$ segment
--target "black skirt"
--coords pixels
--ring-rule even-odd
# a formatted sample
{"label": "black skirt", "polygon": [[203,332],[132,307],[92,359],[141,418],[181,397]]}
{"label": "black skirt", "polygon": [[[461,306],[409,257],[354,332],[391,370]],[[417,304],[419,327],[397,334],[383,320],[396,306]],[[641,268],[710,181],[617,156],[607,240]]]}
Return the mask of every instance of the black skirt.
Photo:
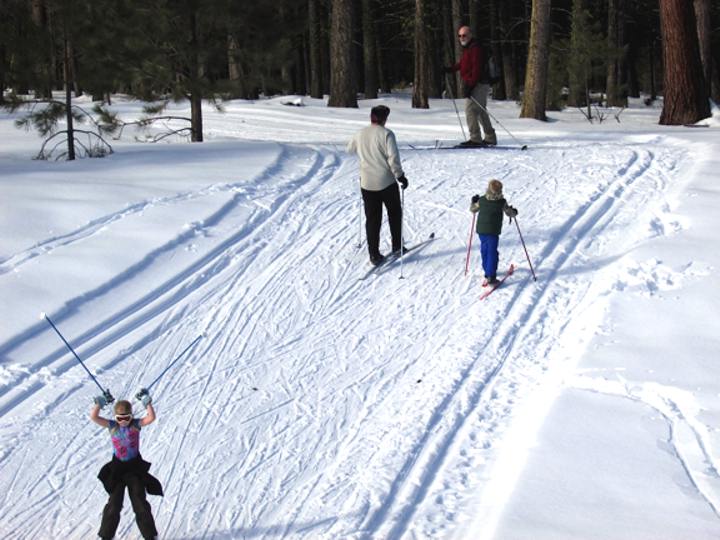
{"label": "black skirt", "polygon": [[151,495],[163,496],[162,486],[158,479],[148,473],[151,464],[143,460],[140,455],[128,461],[121,461],[114,454],[112,460],[104,465],[99,472],[98,477],[108,494],[111,494],[119,482],[126,484],[124,480],[129,475],[141,477],[147,493]]}

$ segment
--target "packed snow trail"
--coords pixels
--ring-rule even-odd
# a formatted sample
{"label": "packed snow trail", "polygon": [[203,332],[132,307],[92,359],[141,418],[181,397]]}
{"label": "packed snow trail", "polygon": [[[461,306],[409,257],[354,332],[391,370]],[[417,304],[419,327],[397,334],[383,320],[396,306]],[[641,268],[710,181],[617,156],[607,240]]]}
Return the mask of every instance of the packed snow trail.
{"label": "packed snow trail", "polygon": [[[512,418],[514,403],[541,381],[557,337],[583,306],[592,276],[644,233],[647,223],[634,223],[638,210],[660,196],[684,155],[660,138],[605,143],[565,141],[524,152],[403,152],[403,162],[412,186],[406,191],[405,234],[410,244],[436,231],[436,240],[405,261],[403,281],[397,265],[365,281],[357,281],[357,270],[368,263],[365,248],[355,248],[359,199],[354,160],[329,147],[285,145],[260,174],[212,191],[213,205],[191,206],[210,194],[206,186],[162,198],[162,207],[193,214],[191,232],[181,232],[148,249],[101,284],[68,298],[52,315],[74,347],[116,397],[129,396],[153,378],[201,331],[206,334],[189,359],[166,374],[153,391],[159,420],[142,432],[142,452],[165,487],[164,499],[150,499],[162,538],[366,538],[443,537],[461,525],[492,464],[496,446]],[[84,373],[38,321],[0,344],[0,354],[24,368],[4,371],[0,402],[0,486],[4,494],[0,531],[12,538],[88,538],[96,532],[105,494],[94,475],[110,455],[108,437],[87,420],[93,391]],[[477,249],[473,254],[472,277],[463,278],[469,199],[493,177],[502,179],[509,202],[517,207],[539,280],[533,284],[515,231],[507,225],[501,238],[501,260],[519,265],[511,282],[480,304]],[[3,260],[3,272],[43,262],[43,247],[76,254],[100,229],[87,224],[70,233],[43,239]],[[123,212],[94,217],[109,234],[159,208],[139,200]],[[117,536],[139,537],[127,508]]]}

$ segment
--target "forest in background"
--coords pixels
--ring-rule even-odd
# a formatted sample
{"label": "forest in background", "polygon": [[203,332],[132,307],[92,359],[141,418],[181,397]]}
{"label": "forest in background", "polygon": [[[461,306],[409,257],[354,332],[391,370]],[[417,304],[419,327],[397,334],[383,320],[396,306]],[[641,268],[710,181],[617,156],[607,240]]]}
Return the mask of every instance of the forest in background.
{"label": "forest in background", "polygon": [[[430,98],[458,96],[458,80],[444,75],[442,68],[456,62],[462,54],[455,34],[460,25],[470,25],[476,38],[489,47],[502,75],[493,88],[493,99],[521,102],[521,116],[545,120],[545,110],[588,106],[596,99],[608,107],[625,107],[628,97],[645,97],[649,104],[660,94],[665,98],[660,124],[689,124],[709,115],[709,97],[720,102],[720,0],[256,0],[252,2],[225,0],[92,0],[1,0],[0,35],[0,102],[11,109],[41,102],[51,105],[33,109],[32,125],[51,132],[60,118],[73,123],[72,96],[90,95],[94,101],[109,105],[113,94],[124,94],[153,103],[187,98],[192,106],[187,131],[193,141],[202,141],[202,101],[293,94],[328,99],[328,106],[357,107],[357,99],[372,99],[396,89],[412,89],[413,107],[428,108]],[[96,112],[108,126],[114,122],[113,116],[100,106]],[[66,100],[52,101],[53,91],[65,90]],[[162,103],[151,113],[162,114]]]}

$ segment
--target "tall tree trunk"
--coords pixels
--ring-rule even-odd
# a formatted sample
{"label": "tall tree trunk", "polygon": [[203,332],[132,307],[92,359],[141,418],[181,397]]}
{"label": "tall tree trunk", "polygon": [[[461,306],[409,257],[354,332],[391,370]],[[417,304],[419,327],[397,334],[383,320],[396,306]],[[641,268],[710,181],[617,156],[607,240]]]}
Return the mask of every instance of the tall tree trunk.
{"label": "tall tree trunk", "polygon": [[525,118],[532,118],[545,121],[547,119],[545,114],[546,92],[548,76],[551,0],[535,0],[532,4],[531,30],[523,98],[520,117]]}
{"label": "tall tree trunk", "polygon": [[191,107],[191,142],[203,142],[203,128],[202,105],[202,98],[199,94],[199,92],[193,92],[190,97]]}
{"label": "tall tree trunk", "polygon": [[36,90],[37,97],[43,99],[50,99],[52,96],[52,90],[54,78],[52,67],[52,56],[51,39],[44,39],[49,34],[48,11],[44,0],[31,0],[31,15],[33,23],[40,31],[44,38],[40,42],[42,48],[41,55],[41,60],[39,68],[39,72],[40,85]]}
{"label": "tall tree trunk", "polygon": [[294,64],[292,71],[293,73],[293,94],[300,95],[306,95],[306,82],[305,57],[306,59],[305,50],[306,50],[304,36],[300,35],[296,37],[295,57]]}
{"label": "tall tree trunk", "polygon": [[[457,62],[455,42],[456,43],[454,23],[452,17],[452,12],[451,5],[447,2],[441,2],[442,32],[443,58],[443,66],[452,66]],[[443,89],[446,89],[446,84],[450,85],[449,89],[453,97],[457,95],[456,79],[446,74],[443,81]]]}
{"label": "tall tree trunk", "polygon": [[[463,24],[462,13],[462,0],[451,0],[451,9],[453,29],[453,38],[455,50],[455,62],[459,61],[462,54],[462,47],[459,42],[457,32]],[[457,89],[462,89],[463,84],[458,70],[455,79],[455,85]]]}
{"label": "tall tree trunk", "polygon": [[468,14],[468,23],[474,36],[480,36],[480,28],[478,0],[467,0]]}
{"label": "tall tree trunk", "polygon": [[711,12],[711,5],[710,0],[694,0],[694,7],[697,23],[697,31],[699,43],[699,47],[703,70],[705,78],[706,91],[710,96],[713,67],[712,56],[712,35]]}
{"label": "tall tree trunk", "polygon": [[510,24],[510,14],[509,7],[506,2],[500,0],[498,7],[499,24],[498,28],[501,39],[502,70],[503,76],[505,95],[505,99],[517,100],[519,96],[517,80],[515,67],[514,48],[512,41],[508,40]]}
{"label": "tall tree trunk", "polygon": [[323,73],[322,64],[322,45],[320,19],[318,0],[308,0],[308,16],[310,60],[310,93],[311,97],[321,99],[323,96],[323,90],[322,77]]}
{"label": "tall tree trunk", "polygon": [[[504,72],[502,48],[499,29],[500,23],[499,4],[503,0],[490,0],[488,8],[490,31],[490,47],[493,56],[502,74]],[[493,98],[499,100],[503,100],[507,99],[504,80],[502,76],[500,80],[494,87],[493,92]]]}
{"label": "tall tree trunk", "polygon": [[625,19],[624,0],[608,0],[608,33],[607,37],[608,47],[607,73],[606,82],[607,106],[627,107],[627,102],[625,66],[627,53],[627,47],[625,41]]}
{"label": "tall tree trunk", "polygon": [[328,106],[333,107],[357,107],[357,99],[355,90],[353,86],[352,39],[352,0],[332,0],[330,47],[331,78]]}
{"label": "tall tree trunk", "polygon": [[587,61],[584,57],[588,54],[584,49],[586,40],[589,34],[589,30],[586,24],[586,13],[584,0],[573,0],[571,18],[571,26],[568,74],[569,83],[568,106],[575,107],[580,107],[587,104],[586,100],[587,72],[585,65]]}
{"label": "tall tree trunk", "polygon": [[391,93],[391,84],[388,78],[385,55],[381,46],[382,40],[382,28],[380,31],[376,33],[377,40],[376,45],[376,56],[377,60],[376,63],[378,80],[378,84],[381,92],[386,93]]}
{"label": "tall tree trunk", "polygon": [[640,98],[640,89],[636,64],[638,60],[637,55],[637,43],[632,39],[628,44],[628,53],[626,62],[626,66],[628,85],[628,96],[635,98]]}
{"label": "tall tree trunk", "polygon": [[237,39],[232,34],[228,34],[227,39],[227,56],[228,74],[231,87],[231,97],[240,98],[246,98],[245,85],[244,81],[245,77],[241,60],[241,51]]}
{"label": "tall tree trunk", "polygon": [[666,125],[691,124],[710,116],[707,88],[705,84],[698,42],[697,28],[693,5],[685,0],[660,0],[660,13],[664,74],[664,97],[663,108],[659,124]]}
{"label": "tall tree trunk", "polygon": [[73,82],[73,90],[76,97],[82,96],[83,92],[82,88],[80,87],[78,74],[79,72],[78,66],[77,57],[73,43],[73,41],[69,41],[68,45],[69,47],[70,63],[72,75],[71,78]]}
{"label": "tall tree trunk", "polygon": [[428,0],[415,0],[415,20],[414,43],[414,80],[412,100],[412,108],[420,108],[425,109],[429,108],[430,66],[430,53],[428,45],[428,30],[426,22],[427,16],[427,4]]}
{"label": "tall tree trunk", "polygon": [[608,0],[608,7],[607,12],[608,16],[607,39],[608,50],[606,81],[606,104],[609,106],[614,106],[618,97],[618,74],[617,51],[618,46],[617,37],[617,4],[618,0]]}
{"label": "tall tree trunk", "polygon": [[627,64],[630,45],[628,39],[626,15],[627,7],[627,0],[617,0],[618,4],[618,17],[617,21],[618,29],[618,36],[619,56],[617,61],[618,69],[618,99],[616,106],[624,107],[628,107],[628,75]]}
{"label": "tall tree trunk", "polygon": [[649,53],[650,81],[650,99],[653,101],[657,99],[656,69],[655,64],[655,36],[653,35],[650,40]]}
{"label": "tall tree trunk", "polygon": [[718,62],[717,58],[713,58],[713,65],[711,91],[711,96],[716,103],[720,104],[720,65]]}
{"label": "tall tree trunk", "polygon": [[374,8],[375,0],[362,0],[362,15],[363,49],[364,81],[364,97],[367,99],[375,99],[379,96],[377,92],[378,86],[377,53],[377,39]]}
{"label": "tall tree trunk", "polygon": [[192,11],[189,18],[190,32],[190,64],[189,68],[190,74],[190,90],[191,118],[191,142],[203,142],[202,96],[201,81],[203,74],[202,64],[200,56],[200,45],[198,37],[196,12]]}
{"label": "tall tree trunk", "polygon": [[325,10],[322,3],[318,5],[319,11],[318,10],[320,25],[321,50],[322,86],[322,93],[329,95],[331,86],[331,68],[330,33],[329,29],[330,21],[330,16],[329,12]]}
{"label": "tall tree trunk", "polygon": [[0,42],[0,106],[5,102],[4,95],[4,90],[6,87],[5,81],[6,75],[5,76],[6,54],[6,49],[4,44]]}
{"label": "tall tree trunk", "polygon": [[310,53],[310,46],[309,41],[308,32],[306,32],[303,37],[303,57],[304,79],[305,85],[302,94],[306,95],[310,95],[311,90]]}
{"label": "tall tree trunk", "polygon": [[72,112],[72,88],[70,52],[69,41],[67,37],[67,21],[64,21],[65,25],[64,54],[63,56],[65,96],[66,117],[67,129],[67,148],[68,160],[75,160],[74,135],[74,126]]}

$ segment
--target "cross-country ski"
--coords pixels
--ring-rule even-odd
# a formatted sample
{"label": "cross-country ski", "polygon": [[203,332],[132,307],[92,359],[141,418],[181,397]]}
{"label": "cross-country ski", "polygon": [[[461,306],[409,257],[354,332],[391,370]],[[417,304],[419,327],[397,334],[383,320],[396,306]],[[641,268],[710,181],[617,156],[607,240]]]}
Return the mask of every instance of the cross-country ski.
{"label": "cross-country ski", "polygon": [[501,279],[497,280],[493,283],[485,283],[483,287],[483,291],[480,296],[480,300],[484,300],[486,298],[491,294],[504,283],[506,279],[514,273],[515,268],[512,263],[505,274]]}

